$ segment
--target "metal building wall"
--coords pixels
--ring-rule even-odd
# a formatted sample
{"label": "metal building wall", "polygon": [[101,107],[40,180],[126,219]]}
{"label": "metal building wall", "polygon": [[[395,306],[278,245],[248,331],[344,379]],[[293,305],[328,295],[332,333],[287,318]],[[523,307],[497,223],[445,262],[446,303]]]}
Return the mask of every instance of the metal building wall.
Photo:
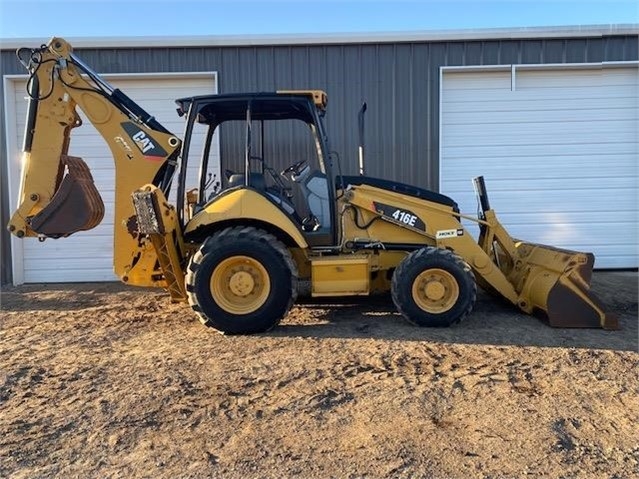
{"label": "metal building wall", "polygon": [[[357,170],[357,113],[364,99],[368,104],[366,119],[366,169],[368,175],[414,184],[425,188],[438,189],[439,115],[439,70],[441,66],[537,63],[574,63],[639,60],[638,36],[628,34],[577,38],[373,43],[350,43],[330,45],[299,45],[154,48],[75,49],[85,62],[101,73],[126,73],[218,71],[220,93],[247,91],[271,91],[279,89],[323,89],[328,93],[329,103],[327,121],[332,150],[339,152],[344,174],[355,174]],[[236,144],[223,136],[220,141],[222,158],[231,166],[240,165],[243,156]],[[10,280],[10,255],[8,249],[8,235],[2,227],[0,250],[2,284]],[[2,158],[1,165],[0,223],[8,222],[8,209],[6,160]],[[5,74],[24,74],[13,52],[4,50],[1,54],[1,71]],[[6,154],[4,113],[0,117],[0,137],[3,158]],[[283,138],[283,149],[292,147]]]}

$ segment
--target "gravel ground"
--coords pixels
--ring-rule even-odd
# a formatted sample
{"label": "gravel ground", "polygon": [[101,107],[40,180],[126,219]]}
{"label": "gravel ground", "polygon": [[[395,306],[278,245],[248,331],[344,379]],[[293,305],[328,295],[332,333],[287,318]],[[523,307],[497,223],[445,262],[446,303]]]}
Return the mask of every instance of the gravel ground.
{"label": "gravel ground", "polygon": [[116,284],[36,285],[4,288],[1,294],[0,339],[0,477],[23,478],[201,478],[504,478],[537,477],[562,478],[639,478],[639,371],[637,302],[637,273],[597,272],[592,287],[613,312],[620,314],[621,331],[554,329],[482,294],[473,313],[464,323],[448,329],[421,329],[406,323],[396,312],[388,296],[335,303],[313,301],[296,306],[279,327],[263,335],[226,337],[202,326],[187,305],[172,304],[164,293]]}

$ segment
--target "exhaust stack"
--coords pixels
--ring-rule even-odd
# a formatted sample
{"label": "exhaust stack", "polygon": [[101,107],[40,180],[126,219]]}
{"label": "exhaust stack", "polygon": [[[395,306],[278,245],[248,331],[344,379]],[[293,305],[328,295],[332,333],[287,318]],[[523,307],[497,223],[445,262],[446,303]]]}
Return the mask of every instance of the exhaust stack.
{"label": "exhaust stack", "polygon": [[367,105],[365,101],[358,113],[359,144],[358,152],[359,160],[359,176],[365,176],[364,163],[364,116],[367,109]]}

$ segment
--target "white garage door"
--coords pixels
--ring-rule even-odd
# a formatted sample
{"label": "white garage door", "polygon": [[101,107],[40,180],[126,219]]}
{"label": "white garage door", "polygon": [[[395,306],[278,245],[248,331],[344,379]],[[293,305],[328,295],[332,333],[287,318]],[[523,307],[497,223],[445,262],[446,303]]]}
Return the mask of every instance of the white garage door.
{"label": "white garage door", "polygon": [[[113,254],[114,164],[107,145],[99,134],[80,112],[84,124],[72,132],[70,154],[81,157],[87,162],[105,204],[105,218],[97,228],[57,240],[49,239],[41,243],[36,239],[30,238],[13,242],[14,282],[73,282],[118,280],[113,271],[112,258]],[[186,96],[216,93],[215,73],[203,74],[190,76],[150,76],[129,78],[105,77],[113,86],[119,88],[151,114],[164,126],[179,137],[183,135],[184,119],[177,116],[174,99]],[[17,125],[11,139],[10,151],[19,152],[22,145],[26,107],[24,81],[14,81],[15,121]],[[199,130],[194,136],[191,150],[195,155],[202,151],[204,131]],[[219,165],[219,148],[215,139],[212,162]],[[189,177],[195,177],[199,165],[191,161],[189,165]],[[14,175],[14,183],[19,181],[19,176]],[[12,198],[13,208],[17,199]],[[14,166],[10,171],[19,169]]]}
{"label": "white garage door", "polygon": [[637,66],[626,66],[571,69],[565,68],[470,71],[443,70],[441,99],[440,190],[458,201],[462,212],[475,214],[477,207],[470,178],[481,175],[485,177],[491,205],[512,236],[528,241],[595,253],[597,268],[635,268],[639,266],[638,243],[639,84]]}

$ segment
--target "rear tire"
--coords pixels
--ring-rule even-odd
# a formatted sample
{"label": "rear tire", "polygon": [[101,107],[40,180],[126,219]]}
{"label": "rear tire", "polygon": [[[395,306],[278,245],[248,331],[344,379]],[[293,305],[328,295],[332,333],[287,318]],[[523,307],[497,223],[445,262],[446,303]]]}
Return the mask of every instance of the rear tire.
{"label": "rear tire", "polygon": [[205,325],[228,334],[247,334],[263,332],[273,328],[289,311],[297,297],[297,269],[287,248],[271,234],[253,227],[232,227],[217,232],[205,241],[190,261],[185,281],[189,303]]}
{"label": "rear tire", "polygon": [[476,300],[477,288],[475,278],[469,265],[458,256],[448,250],[431,247],[425,247],[409,254],[396,269],[392,279],[391,290],[393,300],[399,312],[409,321],[419,326],[438,327],[448,327],[463,320],[472,310]]}

